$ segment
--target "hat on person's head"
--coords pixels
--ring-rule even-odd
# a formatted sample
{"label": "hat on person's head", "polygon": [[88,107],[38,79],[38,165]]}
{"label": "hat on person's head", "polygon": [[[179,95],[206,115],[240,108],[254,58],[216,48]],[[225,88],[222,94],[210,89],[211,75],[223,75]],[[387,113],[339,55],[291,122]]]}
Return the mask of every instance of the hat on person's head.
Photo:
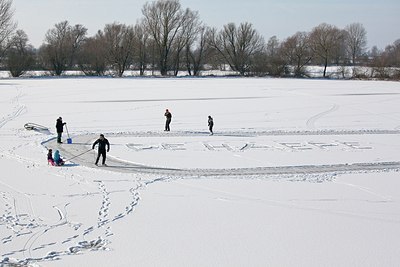
{"label": "hat on person's head", "polygon": [[104,135],[102,134],[100,134],[100,137],[104,137]]}
{"label": "hat on person's head", "polygon": [[62,118],[63,117],[59,117],[60,121]]}

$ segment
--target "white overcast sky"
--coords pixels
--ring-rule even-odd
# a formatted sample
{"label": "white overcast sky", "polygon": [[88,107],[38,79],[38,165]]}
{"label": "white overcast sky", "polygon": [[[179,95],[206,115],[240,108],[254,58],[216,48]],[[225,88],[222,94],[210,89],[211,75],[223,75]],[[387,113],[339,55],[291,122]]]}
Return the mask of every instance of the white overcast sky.
{"label": "white overcast sky", "polygon": [[[232,22],[238,24],[242,22],[251,22],[254,27],[266,40],[275,35],[282,41],[298,31],[311,31],[313,27],[325,22],[343,28],[347,25],[356,22],[363,24],[367,32],[368,44],[369,48],[375,45],[381,49],[400,38],[400,0],[314,0],[180,0],[182,7],[198,11],[201,19],[206,24],[220,29],[226,24]],[[13,0],[13,6],[15,10],[15,19],[18,23],[18,28],[23,30],[27,33],[32,45],[39,47],[43,42],[46,32],[57,23],[67,19],[72,25],[81,24],[87,28],[90,36],[94,35],[99,29],[103,29],[106,24],[116,22],[124,23],[128,25],[134,25],[142,16],[141,10],[144,4],[153,1],[139,0]]]}

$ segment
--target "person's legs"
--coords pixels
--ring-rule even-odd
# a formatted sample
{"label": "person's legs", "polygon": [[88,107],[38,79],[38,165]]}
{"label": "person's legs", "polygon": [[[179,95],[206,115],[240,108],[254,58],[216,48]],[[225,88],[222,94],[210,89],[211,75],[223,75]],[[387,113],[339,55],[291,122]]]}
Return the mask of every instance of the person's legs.
{"label": "person's legs", "polygon": [[61,141],[62,133],[60,132],[58,133],[57,134],[57,142],[60,143],[61,143]]}
{"label": "person's legs", "polygon": [[166,131],[170,131],[170,124],[171,120],[169,119],[167,119],[166,124]]}
{"label": "person's legs", "polygon": [[106,159],[106,151],[105,150],[101,152],[102,156],[102,163],[104,166]]}
{"label": "person's legs", "polygon": [[95,164],[97,165],[99,161],[101,155],[100,151],[98,151],[97,160],[96,158]]}

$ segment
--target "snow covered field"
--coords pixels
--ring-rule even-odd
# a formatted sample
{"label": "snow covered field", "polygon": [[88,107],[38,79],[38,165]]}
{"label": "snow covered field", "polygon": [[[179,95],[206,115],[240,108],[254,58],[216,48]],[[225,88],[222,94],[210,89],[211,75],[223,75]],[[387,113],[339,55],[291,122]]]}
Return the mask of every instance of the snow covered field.
{"label": "snow covered field", "polygon": [[[0,83],[0,199],[0,266],[28,265],[33,266],[400,266],[400,84],[395,82],[236,78],[123,78],[37,78],[33,79],[4,79]],[[97,167],[93,164],[97,153],[90,146],[102,132],[111,143],[106,167]],[[73,144],[58,145],[55,141],[55,121],[60,115],[66,123]],[[67,161],[64,167],[50,167],[46,160],[47,148],[58,149]],[[171,132],[164,132],[164,112],[167,107],[172,113]],[[26,130],[23,126],[27,121],[48,127],[49,131]],[[207,115],[213,116],[215,124],[213,137],[208,134]]]}

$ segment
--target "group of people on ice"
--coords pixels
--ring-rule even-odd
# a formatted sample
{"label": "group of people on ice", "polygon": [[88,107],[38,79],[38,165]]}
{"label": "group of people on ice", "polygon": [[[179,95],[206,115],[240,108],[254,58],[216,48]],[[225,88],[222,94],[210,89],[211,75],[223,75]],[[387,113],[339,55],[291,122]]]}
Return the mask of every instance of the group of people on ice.
{"label": "group of people on ice", "polygon": [[[164,114],[165,118],[166,116],[165,130],[163,131],[170,131],[170,124],[172,119],[172,115],[170,111],[167,108]],[[214,122],[212,117],[210,116],[208,116],[208,128],[209,126],[210,135],[213,135],[213,130]]]}
{"label": "group of people on ice", "polygon": [[[106,154],[110,149],[110,144],[103,134],[100,134],[100,137],[93,143],[92,148],[93,150],[97,144],[98,146],[98,154],[95,163],[97,167],[101,156],[102,158],[102,165],[107,167],[106,163]],[[59,150],[55,150],[54,157],[53,154],[52,149],[49,149],[47,157],[48,159],[48,163],[54,166],[62,166],[66,162],[61,158]],[[63,122],[62,117],[59,117],[56,121],[57,143],[62,144],[62,139],[63,129],[67,122]],[[165,129],[164,131],[170,131],[170,124],[172,120],[172,114],[167,108],[164,114],[166,118]],[[210,135],[213,135],[213,130],[214,122],[212,117],[208,115],[208,124]]]}
{"label": "group of people on ice", "polygon": [[[49,149],[48,152],[47,156],[48,164],[50,164],[53,166],[60,166],[64,165],[65,162],[64,161],[61,157],[59,150],[56,150],[54,153],[54,157],[52,149]],[[58,144],[62,143],[62,141],[61,141],[64,125],[66,125],[66,123],[62,121],[62,117],[59,117],[56,121],[57,141]]]}

